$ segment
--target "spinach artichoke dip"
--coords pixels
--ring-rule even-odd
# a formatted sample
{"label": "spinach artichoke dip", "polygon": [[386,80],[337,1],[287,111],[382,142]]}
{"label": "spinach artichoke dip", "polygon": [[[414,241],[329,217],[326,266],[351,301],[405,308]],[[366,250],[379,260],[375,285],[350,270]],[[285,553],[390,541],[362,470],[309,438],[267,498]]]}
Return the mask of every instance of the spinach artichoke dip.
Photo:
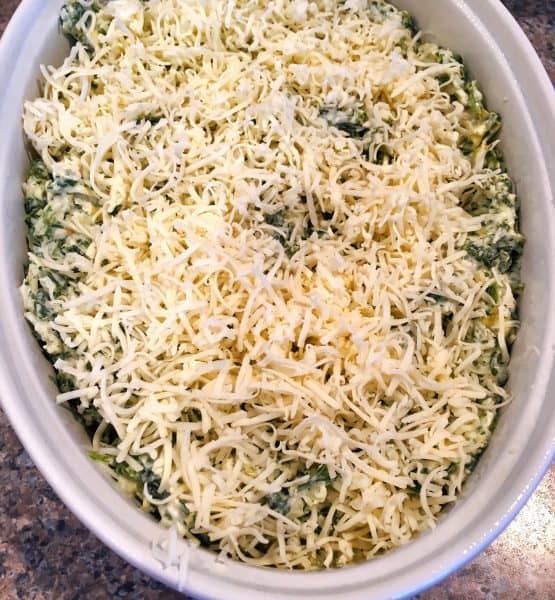
{"label": "spinach artichoke dip", "polygon": [[300,569],[338,567],[364,560],[404,544],[435,524],[444,507],[455,501],[490,438],[499,407],[509,400],[506,389],[510,351],[518,327],[519,261],[523,246],[515,192],[497,144],[501,117],[491,110],[457,54],[424,40],[411,16],[382,1],[336,0],[71,0],[61,10],[61,28],[72,44],[62,66],[42,66],[41,96],[25,104],[22,122],[34,156],[24,188],[29,252],[22,288],[25,314],[55,371],[59,403],[71,409],[92,438],[91,456],[149,513],[193,543],[253,565]]}

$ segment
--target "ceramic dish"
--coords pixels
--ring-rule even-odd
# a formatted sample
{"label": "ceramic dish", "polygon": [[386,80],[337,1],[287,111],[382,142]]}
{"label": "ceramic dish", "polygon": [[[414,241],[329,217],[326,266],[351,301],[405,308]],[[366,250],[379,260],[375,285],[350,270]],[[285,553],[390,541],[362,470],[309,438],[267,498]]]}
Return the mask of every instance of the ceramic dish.
{"label": "ceramic dish", "polygon": [[[486,92],[490,107],[501,114],[504,124],[502,143],[509,169],[516,182],[522,205],[522,229],[527,238],[522,274],[526,289],[521,301],[522,328],[514,348],[510,385],[514,401],[504,409],[493,439],[457,503],[441,517],[438,526],[405,547],[370,562],[339,570],[305,573],[260,569],[229,561],[221,561],[203,549],[190,549],[184,541],[168,540],[168,533],[126,499],[86,456],[88,440],[67,411],[55,405],[51,370],[24,320],[19,291],[25,254],[25,237],[21,186],[28,163],[20,120],[23,100],[36,96],[39,64],[59,62],[67,51],[67,43],[59,33],[57,17],[62,1],[23,0],[0,45],[0,107],[3,129],[0,158],[0,392],[4,408],[20,438],[40,470],[68,507],[106,544],[137,567],[170,586],[182,588],[195,597],[217,600],[339,597],[343,600],[403,597],[423,590],[471,559],[501,532],[528,498],[553,458],[555,437],[555,407],[548,392],[555,383],[552,370],[555,347],[555,214],[553,199],[555,184],[555,96],[550,81],[526,38],[499,0],[400,0],[394,4],[410,11],[432,39],[460,53]],[[180,562],[166,560],[169,543],[175,543]]]}

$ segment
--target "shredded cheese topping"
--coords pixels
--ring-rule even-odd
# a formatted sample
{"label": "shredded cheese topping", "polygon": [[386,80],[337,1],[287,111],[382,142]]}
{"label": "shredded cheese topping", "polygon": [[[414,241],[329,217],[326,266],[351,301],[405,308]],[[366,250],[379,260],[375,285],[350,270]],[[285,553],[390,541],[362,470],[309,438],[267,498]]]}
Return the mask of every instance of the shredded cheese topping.
{"label": "shredded cheese topping", "polygon": [[[456,499],[473,463],[487,444],[498,407],[508,398],[503,386],[516,325],[515,252],[502,244],[501,229],[518,239],[515,197],[501,166],[490,163],[497,144],[491,130],[494,119],[453,53],[423,42],[405,14],[382,2],[351,1],[259,0],[115,0],[105,3],[79,0],[64,6],[61,25],[75,42],[61,67],[42,67],[42,95],[24,106],[24,130],[41,161],[32,169],[25,188],[30,254],[22,291],[27,315],[58,373],[59,402],[71,405],[92,434],[93,454],[150,511],[187,538],[250,564],[306,569],[346,565],[403,544],[434,524],[442,508]],[[469,210],[478,197],[486,208]]]}

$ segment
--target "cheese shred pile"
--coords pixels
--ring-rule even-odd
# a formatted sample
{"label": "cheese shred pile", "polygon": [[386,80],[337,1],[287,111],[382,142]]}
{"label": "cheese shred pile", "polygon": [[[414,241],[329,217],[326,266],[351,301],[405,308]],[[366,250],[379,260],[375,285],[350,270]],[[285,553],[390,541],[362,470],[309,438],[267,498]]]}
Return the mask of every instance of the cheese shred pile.
{"label": "cheese shred pile", "polygon": [[411,16],[381,1],[281,0],[70,0],[61,11],[61,27],[72,47],[61,67],[43,66],[41,96],[24,104],[24,129],[35,156],[24,190],[29,253],[22,290],[26,316],[55,369],[60,403],[70,407],[92,437],[92,455],[146,510],[196,544],[254,565],[307,569],[343,566],[400,546],[434,525],[444,506],[455,501],[489,439],[499,407],[509,399],[505,388],[510,350],[517,329],[518,265],[523,243],[518,227],[516,196],[498,147],[499,116],[487,109],[482,93],[453,52],[423,41]]}

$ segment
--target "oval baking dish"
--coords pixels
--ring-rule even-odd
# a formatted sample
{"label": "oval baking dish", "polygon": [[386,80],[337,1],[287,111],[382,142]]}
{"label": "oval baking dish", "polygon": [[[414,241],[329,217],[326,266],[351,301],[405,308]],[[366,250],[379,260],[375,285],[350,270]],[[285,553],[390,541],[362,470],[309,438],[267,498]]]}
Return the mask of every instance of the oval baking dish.
{"label": "oval baking dish", "polygon": [[547,393],[553,383],[553,361],[555,349],[555,218],[553,200],[555,181],[553,142],[555,138],[555,94],[544,70],[526,38],[498,0],[402,0],[393,3],[411,13],[430,38],[458,52],[483,87],[490,105],[503,117],[502,146],[522,204],[522,228],[527,240],[522,269],[525,291],[521,299],[521,330],[513,351],[509,389],[515,400],[504,409],[492,441],[456,504],[441,517],[438,526],[406,546],[370,562],[338,570],[304,573],[261,569],[218,558],[203,549],[191,549],[136,508],[90,461],[86,452],[89,441],[65,409],[56,406],[50,368],[25,322],[18,289],[25,257],[25,233],[21,187],[28,164],[20,120],[23,101],[35,97],[40,63],[58,63],[67,52],[67,43],[58,31],[58,13],[62,2],[23,0],[0,45],[0,109],[4,126],[0,157],[0,283],[4,292],[0,298],[0,385],[3,407],[33,460],[68,507],[102,540],[131,563],[170,586],[182,589],[195,596],[220,600],[236,598],[322,598],[338,596],[343,599],[400,597],[418,592],[442,578],[472,558],[501,532],[527,499],[553,458],[555,435],[555,408]]}

